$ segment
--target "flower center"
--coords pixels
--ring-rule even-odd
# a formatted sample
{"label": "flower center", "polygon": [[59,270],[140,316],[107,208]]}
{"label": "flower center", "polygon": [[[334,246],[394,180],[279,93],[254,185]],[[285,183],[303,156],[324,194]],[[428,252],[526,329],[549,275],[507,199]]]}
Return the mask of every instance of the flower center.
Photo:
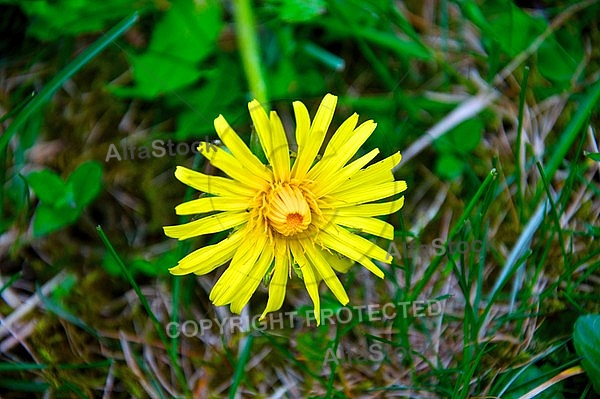
{"label": "flower center", "polygon": [[310,206],[303,192],[295,185],[284,184],[280,186],[273,188],[267,197],[267,205],[265,214],[272,229],[285,236],[291,236],[303,232],[310,226],[312,219]]}

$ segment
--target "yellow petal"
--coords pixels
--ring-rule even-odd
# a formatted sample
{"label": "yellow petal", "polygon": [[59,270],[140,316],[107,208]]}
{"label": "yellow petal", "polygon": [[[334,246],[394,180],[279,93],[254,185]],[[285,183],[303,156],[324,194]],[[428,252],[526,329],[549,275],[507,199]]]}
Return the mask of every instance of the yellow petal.
{"label": "yellow petal", "polygon": [[176,178],[185,184],[198,190],[211,194],[231,197],[232,196],[241,196],[251,198],[256,194],[256,190],[246,186],[242,185],[235,181],[230,179],[216,176],[209,176],[178,165],[175,171]]}
{"label": "yellow petal", "polygon": [[341,137],[353,132],[358,121],[358,114],[354,113],[351,117],[347,118],[337,130],[327,145],[325,152],[321,160],[315,164],[313,168],[308,172],[307,178],[313,180],[319,176],[336,160],[332,159],[337,156],[337,151],[344,143],[339,141]]}
{"label": "yellow petal", "polygon": [[318,109],[310,129],[308,136],[298,148],[298,155],[295,163],[292,169],[292,176],[298,178],[304,178],[307,172],[312,165],[322,144],[330,123],[333,117],[337,101],[337,97],[330,94],[327,94],[322,101]]}
{"label": "yellow petal", "polygon": [[231,312],[239,314],[250,299],[265,276],[269,267],[272,263],[273,259],[273,251],[270,245],[266,245],[261,253],[259,258],[255,265],[250,270],[248,274],[242,278],[241,284],[238,285],[236,289],[238,292],[231,302]]}
{"label": "yellow petal", "polygon": [[205,217],[185,224],[163,227],[165,235],[182,240],[196,236],[223,231],[241,224],[245,222],[249,219],[249,213],[245,212],[225,212]]}
{"label": "yellow petal", "polygon": [[335,191],[335,198],[340,198],[339,203],[344,203],[345,205],[360,204],[389,197],[402,192],[406,190],[407,186],[405,181],[394,181],[375,185],[371,184],[352,188],[348,190],[340,191]]}
{"label": "yellow petal", "polygon": [[177,266],[169,269],[172,274],[179,275],[194,273],[199,275],[208,273],[231,259],[238,247],[244,235],[244,229],[235,232],[225,239],[216,244],[207,246],[194,251],[179,261]]}
{"label": "yellow petal", "polygon": [[361,187],[368,185],[372,186],[374,181],[381,183],[394,181],[394,178],[392,170],[401,160],[401,154],[398,152],[356,173],[351,180],[340,186],[332,192],[332,194],[340,192],[346,191],[352,188]]}
{"label": "yellow petal", "polygon": [[[337,140],[333,143],[329,143],[321,161],[315,167],[316,169],[322,161],[324,166],[318,178],[327,179],[337,174],[356,153],[363,143],[368,139],[375,129],[377,125],[372,121],[366,121],[352,132],[351,137],[346,139],[348,141],[340,142]],[[346,137],[350,136],[347,132],[342,132],[342,136]]]}
{"label": "yellow petal", "polygon": [[235,197],[203,197],[180,204],[181,205],[176,206],[175,210],[178,215],[185,215],[206,213],[216,211],[239,211],[246,210],[251,202],[247,199],[242,199]]}
{"label": "yellow petal", "polygon": [[290,266],[290,253],[284,240],[276,246],[275,263],[273,273],[269,285],[269,294],[266,307],[261,316],[260,320],[264,319],[267,313],[280,309],[283,303],[285,296],[288,277]]}
{"label": "yellow petal", "polygon": [[269,119],[263,107],[257,100],[253,100],[248,105],[249,112],[254,125],[255,130],[259,138],[262,147],[269,164],[272,164],[272,156],[274,152],[273,149],[272,138]]}
{"label": "yellow petal", "polygon": [[359,236],[350,233],[343,228],[332,225],[327,225],[319,235],[319,241],[326,246],[361,264],[370,271],[379,277],[383,279],[383,272],[368,258],[373,258],[386,263],[391,263],[391,257],[381,248],[369,241]]}
{"label": "yellow petal", "polygon": [[255,266],[267,242],[267,237],[263,234],[247,234],[246,239],[242,241],[229,266],[219,279],[211,291],[209,298],[216,306],[220,306],[228,304],[240,293],[238,288],[248,276],[253,267]]}
{"label": "yellow petal", "polygon": [[344,256],[337,252],[330,253],[329,251],[322,251],[322,254],[326,260],[329,265],[336,271],[340,273],[347,273],[350,268],[356,262]]}
{"label": "yellow petal", "polygon": [[304,283],[314,305],[314,313],[317,324],[317,326],[320,325],[320,299],[318,289],[318,283],[313,269],[311,265],[308,265],[302,269]]}
{"label": "yellow petal", "polygon": [[401,209],[404,203],[404,195],[396,200],[388,202],[356,205],[335,208],[332,210],[324,211],[323,214],[335,213],[338,216],[362,216],[366,217],[386,215],[394,213]]}
{"label": "yellow petal", "polygon": [[290,241],[290,248],[299,267],[302,274],[305,286],[314,305],[314,314],[318,326],[320,323],[320,301],[318,289],[318,282],[313,267],[306,258],[302,248],[298,242],[299,241]]}
{"label": "yellow petal", "polygon": [[343,306],[349,302],[349,299],[345,290],[341,283],[326,260],[322,255],[322,250],[313,246],[313,242],[301,242],[309,262],[314,266],[318,273]]}
{"label": "yellow petal", "polygon": [[198,148],[205,157],[209,160],[211,164],[224,172],[229,176],[236,180],[238,184],[251,187],[258,190],[262,189],[267,185],[269,181],[251,172],[246,166],[242,164],[233,156],[221,148],[216,146],[200,145]]}
{"label": "yellow petal", "polygon": [[330,221],[343,226],[358,230],[361,232],[374,235],[391,240],[394,238],[394,229],[392,225],[384,221],[375,218],[356,216],[341,216],[335,212]]}
{"label": "yellow petal", "polygon": [[296,126],[295,134],[296,140],[296,144],[299,146],[304,146],[306,142],[309,133],[310,127],[310,117],[308,111],[303,103],[299,101],[293,102],[293,107],[295,116]]}
{"label": "yellow petal", "polygon": [[245,165],[250,172],[264,180],[268,181],[272,180],[272,173],[267,166],[262,163],[250,150],[237,134],[230,126],[223,116],[219,115],[214,122],[215,129],[217,133],[222,141],[241,164]]}
{"label": "yellow petal", "polygon": [[271,158],[272,160],[273,172],[277,181],[288,181],[290,174],[290,165],[289,146],[282,123],[276,112],[271,111],[270,116],[270,127],[272,138],[273,153]]}
{"label": "yellow petal", "polygon": [[[345,167],[335,175],[328,178],[329,179],[318,180],[312,192],[318,197],[321,197],[328,194],[333,191],[338,190],[342,187],[359,172],[361,168],[367,164],[379,153],[379,149],[374,149]],[[341,196],[338,202],[341,206],[346,205],[344,200]]]}
{"label": "yellow petal", "polygon": [[347,247],[357,250],[362,255],[368,258],[371,258],[386,263],[391,263],[392,257],[383,249],[365,238],[349,232],[345,228],[334,225],[328,225],[325,230],[329,236],[338,240]]}

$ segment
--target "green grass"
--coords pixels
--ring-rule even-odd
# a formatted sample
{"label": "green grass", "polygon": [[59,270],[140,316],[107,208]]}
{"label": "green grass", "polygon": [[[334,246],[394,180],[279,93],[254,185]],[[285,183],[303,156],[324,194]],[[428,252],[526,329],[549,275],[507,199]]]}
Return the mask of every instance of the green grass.
{"label": "green grass", "polygon": [[[426,398],[525,397],[539,387],[537,398],[594,398],[594,374],[578,367],[594,364],[594,353],[578,354],[573,343],[573,329],[578,316],[600,313],[600,164],[586,153],[598,153],[600,82],[600,2],[546,2],[537,10],[519,8],[509,1],[442,0],[427,10],[420,2],[356,1],[206,1],[140,2],[133,11],[129,1],[111,0],[97,10],[48,1],[21,4],[9,0],[2,3],[1,30],[9,20],[18,21],[0,59],[0,179],[0,390],[5,397],[298,398],[422,397]],[[232,329],[230,311],[212,306],[207,296],[224,266],[206,276],[170,276],[167,269],[196,248],[223,240],[225,232],[180,242],[165,237],[161,227],[191,220],[174,214],[175,205],[199,196],[172,177],[176,165],[218,174],[203,157],[192,154],[104,161],[111,145],[151,146],[159,140],[190,143],[215,137],[212,120],[221,113],[256,152],[260,148],[248,117],[247,102],[255,97],[277,112],[291,134],[294,128],[291,101],[302,100],[313,116],[320,99],[329,92],[340,96],[334,127],[356,111],[362,121],[373,119],[379,127],[357,155],[378,147],[382,158],[400,150],[405,157],[394,175],[408,183],[403,209],[386,219],[395,226],[394,243],[401,256],[383,267],[382,281],[357,265],[339,276],[352,302],[343,308],[329,290],[321,289],[323,314],[349,316],[348,323],[335,316],[318,327],[307,315],[313,306],[299,277],[291,278],[282,310],[265,318],[266,328],[253,319],[264,308],[268,290],[262,285],[242,314],[243,331]],[[76,169],[93,160],[103,169],[88,179],[68,179]],[[170,336],[166,326],[187,321],[200,327],[197,334]],[[480,251],[450,252],[460,242],[481,244]],[[64,206],[76,209],[76,221],[63,220]],[[395,303],[396,315],[387,317],[382,305]],[[99,184],[102,190],[80,197],[79,193]],[[417,306],[428,301],[440,306],[438,311]],[[68,187],[57,198],[52,186]],[[407,256],[410,245],[425,248]]]}

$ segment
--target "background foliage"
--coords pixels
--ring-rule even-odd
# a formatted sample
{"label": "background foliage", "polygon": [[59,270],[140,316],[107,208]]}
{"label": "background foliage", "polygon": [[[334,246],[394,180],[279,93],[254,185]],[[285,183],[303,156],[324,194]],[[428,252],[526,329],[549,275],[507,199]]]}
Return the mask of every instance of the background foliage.
{"label": "background foliage", "polygon": [[[25,1],[0,0],[0,182],[0,385],[3,397],[224,397],[506,397],[591,398],[598,393],[600,362],[598,351],[599,273],[600,155],[598,149],[598,100],[600,96],[600,2],[441,0],[437,1],[331,0],[200,1],[184,0]],[[385,270],[387,278],[380,282],[358,267],[341,277],[353,305],[438,299],[445,305],[441,316],[420,318],[414,314],[385,321],[364,320],[311,327],[305,319],[295,325],[264,331],[223,333],[215,324],[201,336],[169,338],[166,325],[171,321],[227,319],[229,310],[210,306],[207,293],[217,275],[172,277],[166,270],[194,248],[221,240],[218,234],[178,244],[164,237],[161,226],[178,223],[173,207],[196,194],[173,179],[176,164],[215,173],[203,159],[187,151],[195,140],[217,140],[211,121],[222,113],[248,143],[252,131],[245,103],[256,96],[279,112],[287,129],[294,129],[291,101],[301,99],[313,113],[327,91],[340,96],[334,126],[354,112],[379,124],[360,155],[377,146],[384,157],[400,150],[405,158],[395,176],[408,182],[405,207],[389,219],[396,227],[396,245],[482,241],[484,253],[403,255]],[[296,278],[291,284],[283,311],[310,309],[310,301]],[[262,289],[243,313],[250,317],[263,308],[266,296]],[[340,310],[331,293],[323,292],[323,310]],[[368,347],[381,344],[384,359],[368,359]],[[326,361],[332,349],[341,362]],[[157,146],[166,150],[162,157],[151,153]],[[120,157],[108,157],[112,145]]]}

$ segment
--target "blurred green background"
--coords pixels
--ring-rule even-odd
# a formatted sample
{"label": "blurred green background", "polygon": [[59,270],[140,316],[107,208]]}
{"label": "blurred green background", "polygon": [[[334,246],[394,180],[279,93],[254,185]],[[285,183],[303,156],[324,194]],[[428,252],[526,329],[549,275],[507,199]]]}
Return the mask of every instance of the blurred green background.
{"label": "blurred green background", "polygon": [[[600,354],[593,349],[599,333],[580,321],[579,345],[573,346],[572,335],[576,316],[598,312],[600,182],[598,162],[598,99],[600,95],[600,5],[598,1],[429,0],[425,1],[334,0],[196,1],[188,0],[20,1],[0,0],[0,250],[0,385],[3,397],[469,397],[486,395],[517,398],[566,369],[569,379],[544,390],[540,397],[593,397],[600,377]],[[217,327],[203,337],[167,337],[168,321],[223,319],[229,310],[212,308],[207,294],[216,275],[171,277],[167,270],[192,249],[221,240],[219,234],[178,243],[163,236],[162,226],[179,223],[173,207],[198,195],[175,180],[172,172],[178,164],[215,174],[206,161],[189,150],[197,140],[217,140],[212,120],[222,113],[248,144],[252,128],[246,103],[255,97],[279,113],[289,133],[294,129],[292,101],[302,100],[313,115],[326,92],[339,95],[334,127],[355,112],[379,125],[358,156],[378,147],[383,158],[399,150],[406,156],[395,176],[408,182],[405,208],[388,220],[396,226],[396,243],[429,243],[436,239],[485,242],[485,253],[395,259],[382,282],[356,269],[341,277],[354,304],[453,298],[440,318],[400,318],[387,322],[373,321],[222,335]],[[326,351],[360,352],[375,342],[405,354],[400,360],[387,353],[381,362],[324,363]],[[297,281],[292,283],[283,310],[303,309],[312,304]],[[253,296],[250,316],[263,309],[265,289]],[[340,308],[331,293],[323,292],[324,309]],[[583,355],[585,372],[577,368]]]}

